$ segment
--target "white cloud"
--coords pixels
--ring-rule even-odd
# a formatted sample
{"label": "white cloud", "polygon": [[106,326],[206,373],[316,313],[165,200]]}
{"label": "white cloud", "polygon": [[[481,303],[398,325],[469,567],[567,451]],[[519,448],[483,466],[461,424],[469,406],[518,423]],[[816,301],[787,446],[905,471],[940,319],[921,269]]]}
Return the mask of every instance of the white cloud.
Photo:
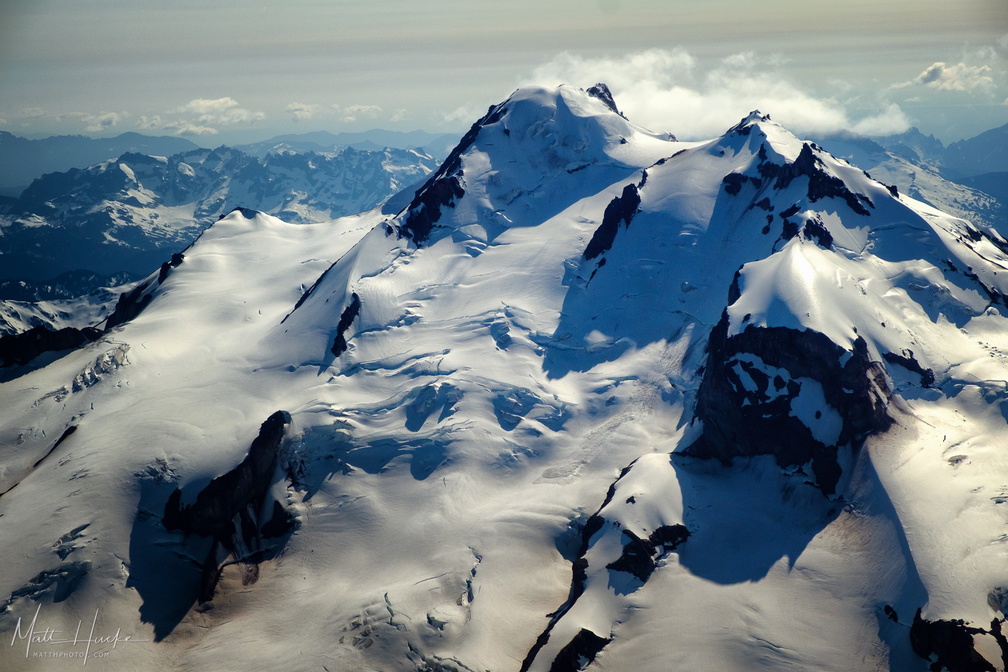
{"label": "white cloud", "polygon": [[923,71],[913,80],[896,84],[891,88],[902,88],[916,84],[925,85],[936,90],[949,91],[971,92],[979,88],[988,89],[993,86],[992,69],[988,65],[970,66],[961,62],[954,65],[949,65],[943,62],[936,62]]}
{"label": "white cloud", "polygon": [[119,124],[124,116],[114,112],[107,112],[94,115],[89,115],[84,118],[87,124],[86,129],[89,132],[100,132],[106,130]]}
{"label": "white cloud", "polygon": [[[169,132],[178,135],[193,135],[198,136],[219,134],[218,126],[246,124],[265,119],[265,114],[260,111],[254,111],[244,108],[235,100],[229,96],[215,99],[194,99],[179,107],[169,111],[163,116],[159,114],[139,116],[136,123],[138,129]],[[305,112],[310,107],[293,102],[286,110],[295,114],[294,105]],[[103,123],[109,124],[109,119],[102,119]]]}
{"label": "white cloud", "polygon": [[166,121],[162,119],[160,115],[154,115],[149,117],[144,115],[139,117],[136,125],[137,129],[162,131],[172,133],[176,135],[214,135],[218,133],[218,130],[212,127],[196,124],[186,121]]}
{"label": "white cloud", "polygon": [[911,122],[897,104],[891,102],[886,109],[876,115],[864,118],[853,125],[852,130],[862,135],[873,136],[886,136],[901,133],[910,128]]}
{"label": "white cloud", "polygon": [[164,123],[159,115],[155,115],[151,117],[142,114],[138,119],[136,125],[137,129],[155,129],[159,130],[164,128]]}
{"label": "white cloud", "polygon": [[[86,131],[94,133],[105,131],[112,127],[116,126],[129,115],[125,112],[120,113],[114,112],[102,112],[97,114],[84,112],[66,112],[55,115],[55,119],[60,122],[69,121],[78,121],[83,123]],[[35,115],[36,118],[50,115],[44,114]]]}
{"label": "white cloud", "polygon": [[25,119],[36,119],[48,116],[46,111],[39,108],[24,108],[15,116]]}
{"label": "white cloud", "polygon": [[193,135],[197,136],[208,135],[214,135],[218,133],[217,129],[210,127],[182,122],[184,123],[165,126],[165,130],[173,131],[177,135]]}
{"label": "white cloud", "polygon": [[202,124],[228,125],[246,123],[265,119],[265,114],[260,111],[251,111],[241,107],[237,101],[229,97],[223,97],[216,99],[194,99],[179,108],[176,112],[184,114],[197,114],[196,120]]}
{"label": "white cloud", "polygon": [[301,103],[297,102],[291,102],[285,109],[291,116],[295,122],[301,122],[312,118],[318,112],[319,105]]}
{"label": "white cloud", "polygon": [[390,118],[390,122],[400,122],[404,120],[408,117],[408,110],[404,108],[399,108]]}
{"label": "white cloud", "polygon": [[481,110],[477,108],[468,106],[461,106],[443,116],[444,121],[455,124],[460,122],[470,124],[482,117],[485,112],[485,108]]}
{"label": "white cloud", "polygon": [[562,82],[585,87],[601,81],[608,85],[618,105],[632,121],[656,131],[669,131],[682,138],[705,138],[720,134],[756,108],[797,133],[823,133],[855,129],[865,132],[881,129],[895,133],[909,128],[909,122],[896,104],[883,104],[879,113],[853,121],[844,106],[833,98],[820,97],[803,90],[779,72],[780,59],[746,52],[727,57],[706,73],[698,72],[697,59],[678,47],[672,51],[656,49],[615,57],[591,58],[565,53],[538,67],[527,82],[552,86]]}
{"label": "white cloud", "polygon": [[346,123],[352,123],[360,119],[376,119],[381,114],[382,110],[381,106],[371,105],[364,105],[358,104],[346,106],[334,105],[332,107],[338,114],[342,115],[342,121]]}
{"label": "white cloud", "polygon": [[591,59],[567,52],[562,53],[534,70],[528,83],[533,83],[552,86],[562,83],[589,86],[603,80],[612,91],[629,89],[641,82],[646,82],[658,88],[668,88],[678,81],[689,78],[696,64],[696,59],[680,47],[671,51],[662,49],[652,49],[615,58],[607,57]]}

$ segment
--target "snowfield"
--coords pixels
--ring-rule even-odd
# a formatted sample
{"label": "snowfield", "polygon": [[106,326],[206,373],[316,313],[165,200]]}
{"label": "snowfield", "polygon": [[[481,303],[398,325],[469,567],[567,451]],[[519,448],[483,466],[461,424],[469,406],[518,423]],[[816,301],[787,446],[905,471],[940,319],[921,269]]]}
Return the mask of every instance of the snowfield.
{"label": "snowfield", "polygon": [[755,112],[711,141],[683,143],[626,121],[602,86],[520,89],[477,122],[446,161],[398,212],[372,211],[323,223],[294,223],[239,208],[204,231],[180,261],[147,278],[143,311],[83,347],[0,384],[0,667],[12,670],[54,669],[80,654],[98,669],[473,670],[1005,670],[1008,659],[1008,459],[1002,454],[1008,419],[1008,242],[982,223],[954,217],[880,182]]}

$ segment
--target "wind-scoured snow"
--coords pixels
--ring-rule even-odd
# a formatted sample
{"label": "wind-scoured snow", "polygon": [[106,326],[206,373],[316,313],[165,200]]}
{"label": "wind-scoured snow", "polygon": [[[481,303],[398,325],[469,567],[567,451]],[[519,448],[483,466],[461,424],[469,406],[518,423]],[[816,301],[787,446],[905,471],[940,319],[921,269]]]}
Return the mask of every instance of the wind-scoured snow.
{"label": "wind-scoured snow", "polygon": [[[1000,450],[1008,416],[1007,242],[990,231],[901,194],[756,113],[708,142],[679,143],[631,124],[601,95],[565,87],[520,89],[477,122],[448,159],[397,212],[372,211],[320,224],[296,224],[238,209],[208,228],[171,271],[147,288],[152,299],[140,313],[93,343],[0,386],[0,498],[5,570],[0,576],[4,669],[34,669],[19,635],[39,608],[38,623],[67,633],[95,619],[95,632],[132,634],[97,663],[112,668],[374,670],[927,670],[930,664],[911,643],[914,622],[965,619],[991,669],[1004,669],[998,642],[1005,610],[1007,471]],[[293,533],[273,547],[227,549],[166,524],[166,503],[174,490],[185,507],[246,459],[263,423],[277,411],[289,413],[266,502],[293,518]],[[763,409],[782,430],[780,452],[711,460],[690,450],[733,420],[693,415],[716,368],[747,407]],[[827,359],[791,369],[785,352],[738,350],[724,362],[709,361],[712,342],[741,343],[754,333],[783,334]],[[848,362],[871,363],[863,388],[883,397],[841,406],[861,390],[834,389]],[[196,604],[206,567],[221,571],[212,601]],[[801,440],[818,450],[809,464],[788,459],[786,443]],[[249,505],[243,515],[263,529],[266,509]],[[892,423],[854,418],[871,404]],[[62,650],[40,641],[31,651]]]}

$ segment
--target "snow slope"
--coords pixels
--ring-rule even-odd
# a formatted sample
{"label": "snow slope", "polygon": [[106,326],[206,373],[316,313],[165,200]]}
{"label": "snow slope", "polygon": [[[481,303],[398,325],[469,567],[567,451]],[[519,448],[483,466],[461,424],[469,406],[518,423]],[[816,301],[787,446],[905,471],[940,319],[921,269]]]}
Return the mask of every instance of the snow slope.
{"label": "snow slope", "polygon": [[930,658],[951,669],[1004,669],[1006,463],[999,450],[1008,414],[1005,323],[1008,245],[999,235],[898,193],[755,112],[710,142],[680,143],[637,127],[620,115],[606,88],[524,88],[490,109],[398,214],[371,211],[325,224],[296,224],[238,209],[209,228],[165,276],[145,290],[152,298],[140,315],[47,366],[0,385],[0,514],[4,518],[1,631],[12,638],[0,648],[5,670],[57,665],[32,653],[81,652],[83,646],[22,638],[34,616],[39,628],[131,636],[131,641],[91,643],[109,669],[548,670],[829,670],[927,670]]}

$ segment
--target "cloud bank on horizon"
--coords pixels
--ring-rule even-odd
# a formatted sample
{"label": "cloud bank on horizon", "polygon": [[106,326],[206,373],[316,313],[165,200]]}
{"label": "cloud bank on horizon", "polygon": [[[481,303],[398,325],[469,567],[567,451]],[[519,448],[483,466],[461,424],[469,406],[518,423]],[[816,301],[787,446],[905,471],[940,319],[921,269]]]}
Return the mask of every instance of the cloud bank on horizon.
{"label": "cloud bank on horizon", "polygon": [[684,50],[654,49],[618,57],[588,58],[566,52],[537,68],[524,83],[567,83],[589,87],[593,81],[602,81],[608,85],[620,107],[632,121],[655,131],[668,131],[682,138],[696,139],[716,136],[734,124],[749,111],[760,109],[788,128],[803,133],[826,133],[851,131],[864,135],[890,135],[908,130],[913,123],[898,104],[883,100],[876,102],[877,111],[855,117],[845,109],[850,102],[833,97],[818,97],[806,91],[782,74],[779,59],[761,57],[751,52],[735,54],[724,58],[715,68],[699,73],[696,58]]}
{"label": "cloud bank on horizon", "polygon": [[768,0],[754,7],[732,0],[672,4],[653,0],[572,0],[478,3],[450,0],[420,11],[408,0],[388,0],[380,6],[349,0],[321,3],[305,0],[250,8],[238,0],[207,4],[181,0],[171,10],[103,1],[40,0],[4,8],[0,27],[0,128],[26,136],[66,133],[114,134],[128,130],[189,136],[223,143],[260,140],[269,135],[317,130],[365,130],[372,127],[458,133],[521,83],[590,85],[605,80],[632,121],[685,138],[711,136],[756,107],[796,131],[817,133],[845,129],[867,134],[895,133],[913,124],[950,142],[1008,122],[1008,7],[1003,0],[909,0],[814,3]]}
{"label": "cloud bank on horizon", "polygon": [[[713,137],[756,108],[798,133],[819,134],[848,131],[870,136],[899,134],[917,123],[900,103],[919,103],[927,94],[993,101],[1003,106],[1008,117],[1008,98],[1002,99],[1008,82],[1001,64],[1008,47],[1008,34],[997,45],[965,56],[973,62],[934,62],[910,80],[880,86],[869,96],[846,81],[834,80],[824,84],[831,94],[814,93],[788,75],[788,61],[779,55],[766,55],[748,51],[730,55],[704,68],[699,58],[680,46],[670,49],[655,48],[607,56],[589,56],[565,50],[512,81],[517,85],[566,83],[584,87],[603,81],[610,87],[619,105],[632,121],[655,131],[667,131],[685,139]],[[0,117],[0,124],[47,119],[77,123],[89,134],[135,129],[146,132],[196,137],[217,135],[223,131],[267,126],[268,121],[323,125],[363,122],[396,124],[415,117],[405,107],[387,111],[382,106],[368,103],[339,104],[292,101],[281,108],[267,111],[251,108],[228,95],[217,98],[195,98],[159,113],[134,115],[127,111],[74,112],[53,114],[39,108],[28,108]],[[479,117],[490,100],[461,106],[441,113],[441,122],[462,128]],[[499,99],[510,92],[502,90]]]}

